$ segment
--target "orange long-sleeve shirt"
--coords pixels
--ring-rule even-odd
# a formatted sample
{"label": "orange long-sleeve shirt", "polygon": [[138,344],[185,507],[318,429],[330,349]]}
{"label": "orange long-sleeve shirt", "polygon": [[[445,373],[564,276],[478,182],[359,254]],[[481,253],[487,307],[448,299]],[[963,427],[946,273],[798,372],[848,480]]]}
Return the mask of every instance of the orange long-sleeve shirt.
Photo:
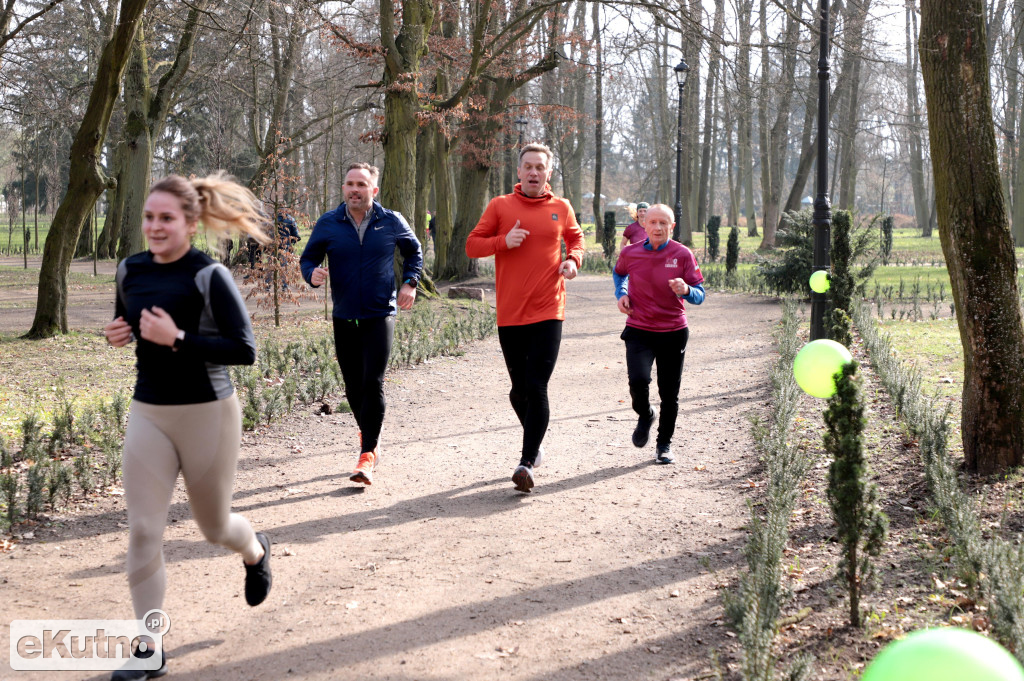
{"label": "orange long-sleeve shirt", "polygon": [[[476,226],[467,238],[466,253],[471,259],[495,255],[497,311],[497,326],[517,326],[555,319],[564,320],[565,284],[559,269],[561,262],[561,241],[565,241],[568,257],[580,266],[585,252],[584,238],[571,205],[567,200],[555,197],[547,186],[545,193],[538,197],[528,197],[517,183],[512,194],[500,196],[491,200]],[[518,248],[509,249],[504,238],[517,222],[529,233]]]}

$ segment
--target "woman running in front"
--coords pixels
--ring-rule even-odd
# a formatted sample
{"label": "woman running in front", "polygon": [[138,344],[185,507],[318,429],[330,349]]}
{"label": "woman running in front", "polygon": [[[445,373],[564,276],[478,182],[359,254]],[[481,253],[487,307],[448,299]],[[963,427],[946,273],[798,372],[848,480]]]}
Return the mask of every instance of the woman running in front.
{"label": "woman running in front", "polygon": [[[166,585],[162,539],[177,475],[182,473],[193,515],[206,540],[241,554],[245,568],[245,597],[251,607],[263,602],[271,588],[270,541],[263,532],[254,532],[247,519],[229,511],[241,437],[240,407],[225,365],[255,363],[256,348],[247,310],[228,269],[190,244],[199,223],[219,236],[240,231],[266,243],[256,197],[222,173],[190,180],[172,175],[154,184],[145,203],[143,229],[150,249],[123,260],[117,268],[116,318],[103,329],[109,344],[118,348],[136,340],[137,376],[124,444],[123,473],[129,528],[127,570],[135,617],[140,620],[151,610],[162,609]],[[147,670],[124,668],[113,673],[113,681],[156,678],[168,672],[162,648],[160,668]]]}

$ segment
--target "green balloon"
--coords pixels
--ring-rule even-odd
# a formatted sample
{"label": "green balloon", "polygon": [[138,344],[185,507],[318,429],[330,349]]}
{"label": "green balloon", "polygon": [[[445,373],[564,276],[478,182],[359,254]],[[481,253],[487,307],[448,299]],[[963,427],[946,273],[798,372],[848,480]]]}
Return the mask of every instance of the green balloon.
{"label": "green balloon", "polygon": [[950,627],[919,630],[898,641],[894,641],[881,651],[866,669],[861,681],[1024,681],[1024,667],[1005,649],[995,642],[970,630]]}
{"label": "green balloon", "polygon": [[825,270],[818,270],[811,274],[809,282],[811,290],[817,293],[823,293],[830,289],[830,280],[828,272]]}
{"label": "green balloon", "polygon": [[795,356],[793,368],[794,377],[799,386],[810,395],[819,398],[830,398],[836,391],[833,375],[839,372],[845,364],[852,361],[852,356],[848,349],[840,343],[826,339],[819,339],[806,344]]}

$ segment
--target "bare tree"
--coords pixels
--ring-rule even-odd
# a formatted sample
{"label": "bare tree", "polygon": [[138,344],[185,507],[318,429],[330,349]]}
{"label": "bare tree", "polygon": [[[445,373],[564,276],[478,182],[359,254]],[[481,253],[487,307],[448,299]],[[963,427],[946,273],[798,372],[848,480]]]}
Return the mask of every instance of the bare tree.
{"label": "bare tree", "polygon": [[119,92],[122,74],[130,54],[132,41],[148,0],[121,0],[117,25],[101,56],[89,104],[72,146],[70,176],[68,189],[56,212],[45,243],[39,281],[37,302],[33,324],[27,335],[31,338],[44,338],[67,332],[67,282],[71,261],[83,223],[100,194],[108,185],[108,179],[99,164],[100,155],[113,108]]}

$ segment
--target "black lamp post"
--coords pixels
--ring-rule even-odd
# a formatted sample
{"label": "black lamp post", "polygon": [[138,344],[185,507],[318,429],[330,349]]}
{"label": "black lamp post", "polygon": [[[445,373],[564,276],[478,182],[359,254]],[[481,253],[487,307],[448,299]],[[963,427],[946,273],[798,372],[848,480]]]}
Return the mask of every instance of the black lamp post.
{"label": "black lamp post", "polygon": [[683,93],[684,88],[690,68],[682,57],[680,62],[674,67],[674,71],[678,87],[678,106],[676,184],[675,205],[675,226],[673,230],[673,239],[678,240],[680,236],[680,224],[682,208],[681,196],[682,168]]}
{"label": "black lamp post", "polygon": [[[816,178],[816,193],[812,222],[814,233],[812,270],[830,269],[830,231],[832,216],[829,197],[827,191],[828,169],[827,163],[828,155],[829,88],[830,74],[829,51],[829,0],[820,0],[820,34],[818,72],[819,83],[817,167]],[[826,294],[812,292],[810,340],[825,338],[825,316],[827,305]]]}
{"label": "black lamp post", "polygon": [[514,121],[517,128],[519,137],[518,138],[519,149],[520,153],[523,145],[523,138],[525,130],[528,124],[528,120],[524,116],[519,116]]}

